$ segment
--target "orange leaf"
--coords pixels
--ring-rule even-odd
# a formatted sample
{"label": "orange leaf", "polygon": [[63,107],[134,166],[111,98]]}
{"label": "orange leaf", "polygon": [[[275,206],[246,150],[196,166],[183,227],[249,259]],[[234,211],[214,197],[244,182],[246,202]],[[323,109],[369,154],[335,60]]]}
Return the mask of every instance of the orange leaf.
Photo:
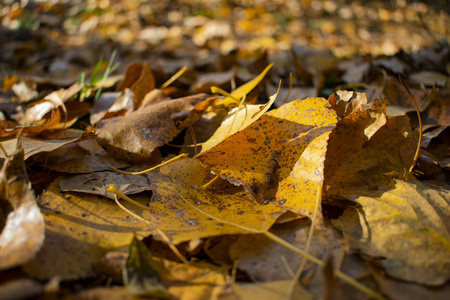
{"label": "orange leaf", "polygon": [[276,204],[301,214],[312,217],[317,197],[320,201],[320,194],[323,178],[323,165],[329,134],[337,122],[335,112],[327,108],[328,100],[321,98],[309,98],[304,100],[293,101],[275,110],[269,112],[243,130],[236,133],[211,149],[199,155],[201,162],[210,167],[213,173],[218,175],[237,185],[241,185],[254,197],[260,202],[263,202],[262,191],[266,186],[272,173],[276,172],[271,177],[278,179],[278,191],[276,197]]}

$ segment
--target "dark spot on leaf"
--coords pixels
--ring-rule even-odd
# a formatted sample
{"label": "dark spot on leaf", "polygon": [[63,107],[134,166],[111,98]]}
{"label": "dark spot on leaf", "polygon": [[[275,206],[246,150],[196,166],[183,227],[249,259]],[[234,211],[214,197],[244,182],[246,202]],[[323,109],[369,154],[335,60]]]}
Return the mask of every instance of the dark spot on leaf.
{"label": "dark spot on leaf", "polygon": [[283,205],[285,202],[286,204],[286,199],[281,199],[283,200],[278,201],[278,204]]}

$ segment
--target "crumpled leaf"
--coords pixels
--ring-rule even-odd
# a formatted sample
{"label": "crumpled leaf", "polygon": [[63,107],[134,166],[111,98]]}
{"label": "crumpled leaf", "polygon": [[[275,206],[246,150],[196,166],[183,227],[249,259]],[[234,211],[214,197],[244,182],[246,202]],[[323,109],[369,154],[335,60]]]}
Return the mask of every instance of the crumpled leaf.
{"label": "crumpled leaf", "polygon": [[171,295],[163,284],[156,268],[151,252],[143,242],[138,240],[135,236],[133,239],[129,247],[129,253],[123,274],[124,278],[124,283],[131,295],[161,298],[170,298]]}
{"label": "crumpled leaf", "polygon": [[447,186],[431,186],[418,181],[408,182],[397,180],[394,187],[381,187],[376,191],[360,190],[356,194],[344,196],[360,205],[365,215],[359,215],[360,229],[355,231],[354,218],[349,218],[349,212],[345,213],[335,224],[340,229],[350,238],[353,247],[372,257],[381,257],[381,263],[389,275],[403,280],[412,281],[428,285],[440,285],[446,282],[450,277],[450,222],[447,217],[450,213],[450,194]]}
{"label": "crumpled leaf", "polygon": [[61,89],[57,91],[51,93],[45,97],[44,97],[43,101],[33,106],[26,110],[24,119],[21,120],[21,124],[33,124],[41,119],[49,112],[56,109],[61,106],[67,101],[77,94],[83,87],[83,85],[76,83],[66,89]]}
{"label": "crumpled leaf", "polygon": [[[399,178],[409,169],[412,163],[417,143],[409,124],[409,119],[405,116],[395,117],[386,119],[385,125],[378,127],[377,131],[372,133],[370,140],[366,134],[366,128],[375,122],[369,110],[356,110],[340,121],[335,130],[331,134],[328,144],[327,157],[325,161],[325,174],[326,192],[330,195],[337,195],[341,193],[346,193],[353,188],[360,186],[368,186],[374,188],[381,182],[388,182],[390,178]],[[378,106],[381,102],[375,102],[374,105]]]}
{"label": "crumpled leaf", "polygon": [[[62,193],[59,188],[59,180],[55,180],[39,198],[38,202],[45,219],[46,233],[44,244],[34,259],[22,267],[29,274],[39,279],[47,279],[57,276],[62,280],[68,280],[86,277],[93,274],[92,266],[106,253],[110,251],[126,250],[134,234],[143,236],[147,236],[152,233],[149,225],[131,216],[110,199],[86,194],[68,193]],[[139,214],[143,211],[130,205],[129,208]],[[123,203],[124,207],[129,204]]]}
{"label": "crumpled leaf", "polygon": [[107,119],[99,122],[97,130],[99,133],[98,142],[102,146],[113,156],[118,159],[122,159],[135,162],[147,160],[151,157],[154,150],[168,142],[173,138],[181,131],[172,119],[172,114],[191,108],[206,98],[206,94],[199,94],[193,96],[161,102],[147,106],[126,116]]}
{"label": "crumpled leaf", "polygon": [[0,237],[0,269],[2,270],[18,266],[34,258],[44,242],[44,219],[36,203],[34,193],[31,188],[24,161],[24,153],[19,141],[17,144],[17,149],[7,158],[3,161],[3,165],[0,174],[0,212],[2,213],[1,220],[5,225],[2,229]]}
{"label": "crumpled leaf", "polygon": [[[276,196],[276,204],[300,214],[312,217],[317,198],[319,196],[319,204],[323,175],[323,164],[327,147],[328,136],[333,129],[337,121],[335,111],[327,108],[328,100],[321,98],[309,98],[304,100],[292,101],[275,110],[262,115],[259,119],[243,130],[238,132],[211,149],[199,155],[200,161],[211,168],[212,172],[236,185],[242,185],[258,202],[264,202],[262,193],[272,175],[278,179],[278,190]],[[321,223],[320,215],[316,222]]]}

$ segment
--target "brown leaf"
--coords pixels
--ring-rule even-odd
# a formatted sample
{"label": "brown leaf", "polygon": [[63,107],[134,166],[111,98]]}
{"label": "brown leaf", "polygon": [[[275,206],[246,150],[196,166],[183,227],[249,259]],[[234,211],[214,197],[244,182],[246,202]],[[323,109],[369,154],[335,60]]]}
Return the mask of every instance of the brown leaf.
{"label": "brown leaf", "polygon": [[134,82],[130,88],[134,95],[134,107],[140,107],[141,103],[144,98],[146,94],[153,90],[155,87],[155,80],[152,72],[150,68],[150,64],[147,63],[143,65],[142,70],[140,76],[137,81]]}
{"label": "brown leaf", "polygon": [[369,139],[365,132],[371,124],[377,124],[377,120],[372,118],[370,110],[357,110],[339,122],[335,130],[331,133],[325,163],[325,185],[327,193],[335,195],[350,190],[359,186],[368,186],[375,189],[378,183],[389,180],[389,178],[399,178],[411,166],[417,143],[412,133],[408,117],[398,117],[388,118],[383,126],[376,125],[378,129]]}
{"label": "brown leaf", "polygon": [[89,139],[83,141],[66,144],[42,156],[39,161],[48,168],[60,172],[78,174],[105,171],[110,170],[110,166],[120,169],[125,168],[130,166],[130,164],[126,162],[116,160],[101,147],[98,144],[96,140]]}
{"label": "brown leaf", "polygon": [[3,270],[9,268],[18,266],[34,258],[35,254],[42,246],[44,239],[44,220],[36,203],[34,193],[31,188],[24,161],[24,153],[19,141],[16,150],[8,157],[3,161],[3,165],[0,174],[0,205],[2,214],[2,220],[5,224],[0,236],[0,269]]}
{"label": "brown leaf", "polygon": [[[81,131],[73,132],[72,130],[70,134],[72,138],[66,139],[56,139],[44,140],[33,138],[26,137],[22,137],[22,145],[25,154],[24,158],[26,159],[34,155],[44,152],[49,152],[68,144],[89,139],[93,139],[97,136],[91,132],[85,132]],[[7,153],[12,153],[16,143],[17,143],[17,139],[11,139],[7,141],[1,142],[2,147],[5,149]],[[4,158],[5,157],[4,153],[0,152],[0,157]]]}
{"label": "brown leaf", "polygon": [[136,62],[127,67],[127,68],[124,79],[118,84],[117,89],[118,91],[122,91],[127,88],[129,88],[138,80],[141,75],[143,68],[143,64],[139,62]]}
{"label": "brown leaf", "polygon": [[150,159],[154,150],[168,142],[178,134],[182,130],[177,128],[172,116],[175,113],[189,109],[206,98],[206,94],[200,94],[189,97],[166,101],[145,107],[126,116],[113,118],[101,121],[98,125],[98,130],[99,134],[98,141],[114,158],[137,162]]}
{"label": "brown leaf", "polygon": [[136,176],[119,174],[115,172],[106,171],[104,172],[95,172],[70,176],[61,179],[60,184],[61,191],[65,192],[69,191],[76,192],[81,192],[91,194],[101,195],[109,198],[114,199],[114,194],[107,191],[111,183],[121,192],[126,195],[134,194],[149,190],[150,190],[149,182],[147,177],[140,175]]}

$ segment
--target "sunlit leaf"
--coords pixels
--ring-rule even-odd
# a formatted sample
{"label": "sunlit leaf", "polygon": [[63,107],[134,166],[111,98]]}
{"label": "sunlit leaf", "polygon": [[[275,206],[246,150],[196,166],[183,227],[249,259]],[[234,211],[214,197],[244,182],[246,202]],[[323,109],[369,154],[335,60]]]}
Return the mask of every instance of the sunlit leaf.
{"label": "sunlit leaf", "polygon": [[0,236],[0,270],[15,267],[32,260],[43,244],[45,228],[44,220],[36,203],[34,193],[28,178],[24,160],[24,153],[19,141],[18,148],[14,152],[9,153],[10,157],[6,158],[0,171],[0,191],[1,223],[5,223]]}

